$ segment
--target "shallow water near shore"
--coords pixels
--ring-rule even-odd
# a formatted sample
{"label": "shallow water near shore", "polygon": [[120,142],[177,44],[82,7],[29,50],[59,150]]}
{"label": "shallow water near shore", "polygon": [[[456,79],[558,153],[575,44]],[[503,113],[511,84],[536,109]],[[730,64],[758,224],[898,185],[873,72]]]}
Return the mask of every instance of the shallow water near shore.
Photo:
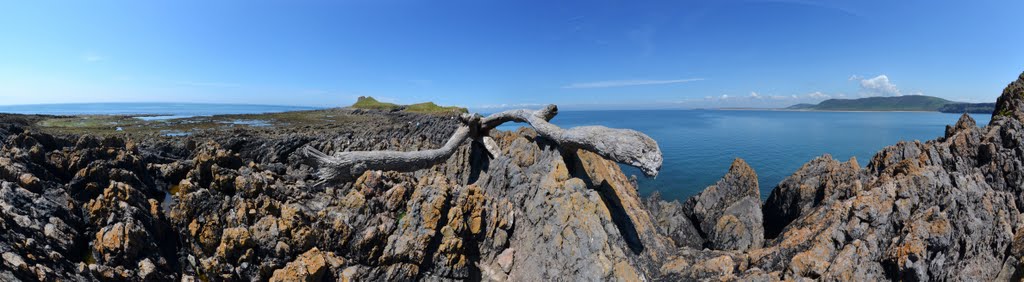
{"label": "shallow water near shore", "polygon": [[[960,115],[931,112],[831,112],[688,110],[626,110],[622,111],[561,111],[551,122],[563,127],[590,125],[601,125],[614,128],[628,128],[643,132],[657,141],[664,155],[663,169],[656,179],[643,178],[639,170],[623,165],[624,173],[638,175],[639,191],[645,196],[659,190],[663,198],[684,200],[718,181],[728,170],[734,158],[743,158],[757,172],[762,200],[767,198],[772,188],[807,162],[826,153],[841,162],[855,156],[860,166],[866,166],[875,153],[902,140],[908,141],[919,140],[923,142],[942,136],[946,125],[955,124]],[[978,125],[985,126],[990,119],[990,115],[972,114]],[[523,124],[510,123],[498,128],[504,130],[514,130]]]}
{"label": "shallow water near shore", "polygon": [[80,104],[48,104],[0,106],[0,113],[35,114],[60,115],[142,115],[138,118],[145,120],[164,120],[169,119],[230,114],[246,114],[269,113],[318,109],[314,107],[264,105],[234,104],[175,103],[82,103]]}

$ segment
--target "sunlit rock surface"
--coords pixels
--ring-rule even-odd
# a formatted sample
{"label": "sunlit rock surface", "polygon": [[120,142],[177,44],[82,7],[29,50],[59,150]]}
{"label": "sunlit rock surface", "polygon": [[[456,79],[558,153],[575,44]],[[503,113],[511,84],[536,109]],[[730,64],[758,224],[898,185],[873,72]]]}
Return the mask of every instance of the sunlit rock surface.
{"label": "sunlit rock surface", "polygon": [[[410,173],[367,171],[354,180],[336,185],[315,185],[314,170],[291,153],[307,144],[326,152],[361,150],[418,150],[440,146],[459,124],[450,116],[354,111],[331,113],[353,117],[350,121],[202,130],[184,138],[154,134],[86,136],[37,128],[38,116],[0,116],[0,280],[139,280],[150,281],[213,280],[333,281],[338,280],[481,280],[504,281],[578,280],[724,280],[761,281],[813,279],[850,281],[879,280],[1019,280],[1024,252],[1024,154],[1020,80],[1007,87],[990,124],[981,128],[966,114],[934,141],[904,142],[882,149],[862,168],[856,160],[841,162],[826,155],[812,160],[780,183],[757,183],[756,172],[738,158],[719,182],[686,201],[665,202],[656,196],[642,200],[633,178],[622,173],[618,165],[591,152],[565,149],[528,128],[512,132],[492,131],[488,147],[467,141],[445,164]],[[765,203],[760,203],[759,185],[775,187]]]}

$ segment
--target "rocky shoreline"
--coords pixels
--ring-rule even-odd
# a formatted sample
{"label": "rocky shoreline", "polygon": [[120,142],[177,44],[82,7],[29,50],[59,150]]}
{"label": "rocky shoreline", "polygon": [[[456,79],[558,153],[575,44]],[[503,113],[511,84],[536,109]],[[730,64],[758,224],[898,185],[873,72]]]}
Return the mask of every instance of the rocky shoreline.
{"label": "rocky shoreline", "polygon": [[152,133],[110,133],[87,135],[38,127],[44,116],[0,115],[0,281],[122,281],[263,280],[280,281],[481,280],[506,281],[579,280],[655,281],[662,280],[1020,280],[1024,266],[1024,125],[1024,74],[1001,95],[992,122],[980,129],[967,114],[935,141],[900,143],[883,149],[862,168],[855,159],[843,163],[826,155],[811,161],[776,186],[762,205],[755,171],[738,158],[719,182],[684,202],[639,197],[634,178],[624,175],[617,164],[588,151],[565,149],[528,128],[490,134],[499,149],[496,154],[467,141],[444,164],[413,172],[367,171],[351,182],[316,186],[315,169],[293,153],[306,144],[324,152],[363,150],[420,150],[440,147],[458,126],[454,116],[333,109],[347,120],[284,126],[211,128],[181,138]]}

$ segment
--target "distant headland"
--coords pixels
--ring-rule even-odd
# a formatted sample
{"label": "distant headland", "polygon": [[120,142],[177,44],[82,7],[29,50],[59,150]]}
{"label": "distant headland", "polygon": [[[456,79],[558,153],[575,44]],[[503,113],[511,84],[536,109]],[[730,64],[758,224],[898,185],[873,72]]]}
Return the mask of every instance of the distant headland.
{"label": "distant headland", "polygon": [[995,103],[973,103],[957,102],[931,96],[919,95],[904,95],[906,96],[884,97],[871,97],[855,99],[829,99],[816,104],[798,104],[787,107],[786,110],[832,111],[919,111],[953,113],[992,113],[995,107]]}
{"label": "distant headland", "polygon": [[365,109],[389,111],[401,111],[421,113],[468,113],[468,109],[455,106],[440,106],[432,102],[427,102],[408,105],[400,105],[392,103],[381,102],[369,96],[360,96],[354,104],[349,107],[357,109]]}

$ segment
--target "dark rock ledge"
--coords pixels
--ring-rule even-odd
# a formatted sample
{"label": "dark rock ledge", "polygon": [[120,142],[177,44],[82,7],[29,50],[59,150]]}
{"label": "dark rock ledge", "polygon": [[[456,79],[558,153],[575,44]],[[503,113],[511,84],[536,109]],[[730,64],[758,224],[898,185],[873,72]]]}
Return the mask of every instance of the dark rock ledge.
{"label": "dark rock ledge", "polygon": [[490,133],[498,150],[496,154],[467,141],[445,163],[414,172],[367,171],[355,179],[336,185],[314,185],[313,169],[291,154],[306,144],[325,152],[364,150],[418,150],[441,146],[458,125],[451,117],[359,111],[349,114],[372,117],[344,124],[208,131],[181,139],[152,136],[85,136],[43,132],[34,126],[35,116],[1,116],[0,121],[0,281],[115,281],[268,280],[281,281],[388,280],[492,280],[505,281],[580,280],[732,280],[755,281],[794,280],[865,281],[888,280],[1020,280],[1024,250],[1024,127],[1024,75],[1004,90],[991,123],[981,129],[966,114],[941,137],[927,142],[903,142],[883,149],[862,168],[855,159],[843,163],[826,155],[813,160],[776,186],[765,204],[760,203],[755,171],[738,158],[721,181],[683,202],[638,197],[633,179],[622,174],[617,164],[586,151],[564,149],[530,129]]}

